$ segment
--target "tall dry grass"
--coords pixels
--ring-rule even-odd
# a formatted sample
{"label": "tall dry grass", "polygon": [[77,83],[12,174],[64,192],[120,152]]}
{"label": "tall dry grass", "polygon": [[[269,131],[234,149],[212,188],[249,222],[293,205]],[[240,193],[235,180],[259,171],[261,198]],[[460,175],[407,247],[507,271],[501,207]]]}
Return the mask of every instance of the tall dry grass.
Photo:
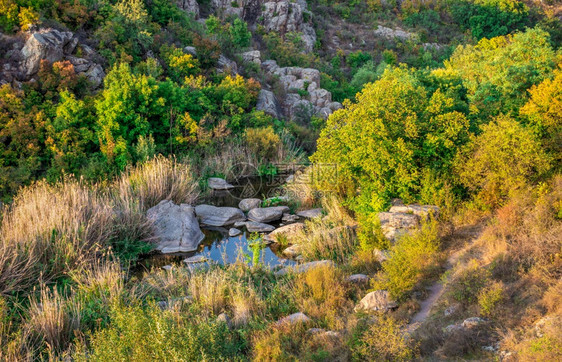
{"label": "tall dry grass", "polygon": [[114,213],[111,205],[106,198],[98,193],[95,187],[90,187],[72,179],[68,179],[55,185],[50,185],[45,182],[39,182],[22,190],[16,197],[13,203],[7,210],[0,227],[0,294],[6,295],[14,291],[21,291],[37,284],[39,280],[47,281],[79,265],[89,263],[102,248],[106,240],[111,239]]}
{"label": "tall dry grass", "polygon": [[333,196],[326,196],[322,201],[323,210],[328,214],[326,216],[313,219],[305,222],[305,228],[299,232],[296,238],[302,246],[302,255],[309,260],[330,259],[337,262],[343,262],[357,250],[358,243],[355,233],[355,223],[342,205],[337,197]]}
{"label": "tall dry grass", "polygon": [[48,282],[61,275],[91,264],[109,248],[114,240],[126,240],[132,243],[146,239],[149,235],[150,226],[145,216],[145,210],[164,199],[171,199],[176,202],[193,202],[197,195],[196,183],[189,167],[163,157],[157,157],[131,169],[107,188],[96,185],[88,185],[80,181],[70,178],[53,185],[43,181],[21,190],[12,203],[5,211],[0,227],[0,294],[7,295],[13,292],[29,289],[39,281]]}

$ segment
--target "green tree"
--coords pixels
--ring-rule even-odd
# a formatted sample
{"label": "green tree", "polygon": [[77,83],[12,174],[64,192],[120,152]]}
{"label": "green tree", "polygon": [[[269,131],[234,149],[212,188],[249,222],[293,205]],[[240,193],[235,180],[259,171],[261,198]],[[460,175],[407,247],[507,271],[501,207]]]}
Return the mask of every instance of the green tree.
{"label": "green tree", "polygon": [[515,191],[531,182],[536,181],[549,170],[550,166],[549,158],[542,148],[539,140],[532,130],[525,127],[510,117],[503,115],[496,118],[488,124],[482,126],[482,133],[477,136],[473,136],[470,142],[456,160],[456,169],[461,183],[476,195],[478,202],[485,207],[494,207],[499,205]]}
{"label": "green tree", "polygon": [[512,35],[480,40],[477,45],[459,46],[448,61],[445,61],[445,70],[440,69],[434,72],[444,78],[451,77],[459,77],[467,89],[472,113],[484,120],[493,115],[516,112],[528,99],[527,90],[532,86],[539,83],[550,75],[556,64],[557,56],[551,46],[548,33],[537,28]]}

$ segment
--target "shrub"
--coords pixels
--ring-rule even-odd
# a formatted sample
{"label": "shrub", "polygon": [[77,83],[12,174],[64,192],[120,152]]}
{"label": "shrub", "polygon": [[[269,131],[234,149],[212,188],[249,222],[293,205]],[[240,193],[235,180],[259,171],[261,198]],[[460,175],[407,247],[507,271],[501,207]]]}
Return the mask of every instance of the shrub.
{"label": "shrub", "polygon": [[447,284],[449,289],[448,293],[457,301],[465,305],[469,305],[473,303],[477,302],[479,293],[485,286],[490,272],[486,269],[481,267],[476,260],[471,260],[465,268],[459,269],[458,273],[452,277],[452,278]]}
{"label": "shrub", "polygon": [[244,136],[250,150],[259,157],[268,160],[273,159],[273,158],[281,144],[281,140],[270,125],[269,127],[259,128],[254,128],[246,129]]}
{"label": "shrub", "polygon": [[534,133],[509,117],[505,116],[500,116],[487,125],[482,126],[482,134],[472,137],[472,141],[467,145],[462,156],[456,161],[458,173],[461,181],[469,190],[473,191],[482,202],[489,207],[494,207],[501,204],[508,196],[528,183],[537,181],[550,167],[549,159],[542,148]]}
{"label": "shrub", "polygon": [[390,249],[390,257],[382,263],[382,280],[375,281],[375,288],[388,290],[392,296],[398,300],[404,298],[407,293],[418,283],[432,274],[439,265],[438,253],[439,249],[438,223],[432,220],[424,224],[421,230],[413,233],[402,236]]}
{"label": "shrub", "polygon": [[409,344],[407,337],[403,334],[400,323],[393,319],[391,316],[381,315],[376,320],[364,333],[360,338],[357,344],[353,348],[354,356],[359,360],[374,360],[397,361],[405,361],[412,360],[415,356],[414,350]]}
{"label": "shrub", "polygon": [[490,317],[496,316],[503,302],[505,297],[503,285],[500,283],[493,283],[493,284],[485,288],[479,293],[478,298],[478,302],[480,309],[481,314],[485,316]]}

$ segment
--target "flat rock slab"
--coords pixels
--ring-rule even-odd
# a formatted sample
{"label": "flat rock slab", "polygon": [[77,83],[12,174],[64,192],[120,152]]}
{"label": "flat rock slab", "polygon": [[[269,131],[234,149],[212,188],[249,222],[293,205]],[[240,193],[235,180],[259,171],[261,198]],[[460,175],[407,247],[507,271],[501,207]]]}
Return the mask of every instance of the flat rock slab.
{"label": "flat rock slab", "polygon": [[302,273],[307,271],[313,268],[325,266],[336,266],[333,262],[329,260],[321,260],[319,261],[314,261],[301,264],[297,265],[293,267],[287,267],[275,272],[275,276],[280,276],[285,275],[291,272],[296,273]]}
{"label": "flat rock slab", "polygon": [[322,208],[317,208],[315,209],[305,210],[297,212],[297,216],[308,219],[312,219],[314,218],[321,217],[322,215]]}
{"label": "flat rock slab", "polygon": [[211,205],[207,205],[203,204],[195,207],[195,213],[202,224],[213,226],[223,226],[235,224],[237,222],[245,220],[245,215],[240,209],[232,207],[216,207]]}
{"label": "flat rock slab", "polygon": [[301,219],[300,218],[299,216],[287,213],[284,213],[282,217],[282,222],[285,223],[292,223],[296,222]]}
{"label": "flat rock slab", "polygon": [[243,199],[239,202],[238,206],[242,211],[247,212],[253,209],[258,208],[261,206],[262,202],[260,199],[254,198],[246,198],[248,199]]}
{"label": "flat rock slab", "polygon": [[271,225],[263,223],[251,221],[245,223],[246,229],[250,232],[270,232],[275,230],[275,227]]}
{"label": "flat rock slab", "polygon": [[184,259],[183,261],[184,263],[189,264],[193,264],[202,263],[207,261],[207,259],[205,256],[201,255],[196,255],[191,257]]}
{"label": "flat rock slab", "polygon": [[267,240],[273,242],[279,242],[283,238],[289,244],[293,244],[297,243],[296,236],[300,235],[300,232],[304,230],[304,224],[300,223],[295,223],[293,224],[285,225],[276,229],[269,234],[264,237]]}
{"label": "flat rock slab", "polygon": [[306,323],[311,321],[311,319],[303,313],[302,312],[298,312],[285,317],[284,317],[277,321],[276,325],[284,325],[282,324],[290,325],[300,323]]}
{"label": "flat rock slab", "polygon": [[157,205],[151,208],[147,212],[147,217],[152,223],[154,235],[157,241],[156,249],[164,253],[189,252],[197,250],[200,242],[205,238],[200,228],[194,213],[194,208],[185,204],[177,205],[169,200],[163,200]]}
{"label": "flat rock slab", "polygon": [[248,218],[252,221],[263,223],[266,223],[278,220],[282,218],[283,214],[289,212],[290,209],[286,206],[276,206],[278,207],[254,208],[248,212]]}
{"label": "flat rock slab", "polygon": [[355,311],[384,311],[398,307],[397,303],[392,300],[388,291],[384,290],[378,290],[369,293],[363,298],[355,308]]}
{"label": "flat rock slab", "polygon": [[208,187],[214,190],[226,190],[234,188],[234,186],[222,178],[212,177],[208,179]]}

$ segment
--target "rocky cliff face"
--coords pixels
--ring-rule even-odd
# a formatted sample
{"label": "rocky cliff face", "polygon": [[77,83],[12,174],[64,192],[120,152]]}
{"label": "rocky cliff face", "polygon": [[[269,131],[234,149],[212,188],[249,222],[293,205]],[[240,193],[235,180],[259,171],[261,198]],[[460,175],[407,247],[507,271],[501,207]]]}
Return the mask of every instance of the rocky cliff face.
{"label": "rocky cliff face", "polygon": [[[263,26],[267,32],[273,31],[283,36],[289,32],[295,32],[300,33],[304,44],[304,51],[311,52],[314,48],[316,41],[316,34],[311,23],[312,14],[307,9],[307,4],[305,0],[292,1],[288,0],[238,0],[234,1],[228,0],[211,0],[210,5],[210,13],[223,18],[234,15],[243,19],[252,27],[259,25]],[[201,14],[200,4],[195,0],[178,0],[177,5],[187,12],[192,12],[197,19]]]}
{"label": "rocky cliff face", "polygon": [[[0,70],[0,84],[32,80],[39,70],[41,61],[46,61],[52,63],[63,60],[67,60],[74,66],[76,73],[85,75],[95,88],[101,85],[105,74],[102,67],[92,60],[95,53],[92,49],[85,45],[80,45],[84,57],[76,57],[76,51],[79,47],[79,39],[71,32],[65,32],[53,29],[44,29],[31,33],[24,44],[14,41],[11,50],[6,54],[3,66]],[[3,41],[8,41],[8,37],[4,37]]]}

